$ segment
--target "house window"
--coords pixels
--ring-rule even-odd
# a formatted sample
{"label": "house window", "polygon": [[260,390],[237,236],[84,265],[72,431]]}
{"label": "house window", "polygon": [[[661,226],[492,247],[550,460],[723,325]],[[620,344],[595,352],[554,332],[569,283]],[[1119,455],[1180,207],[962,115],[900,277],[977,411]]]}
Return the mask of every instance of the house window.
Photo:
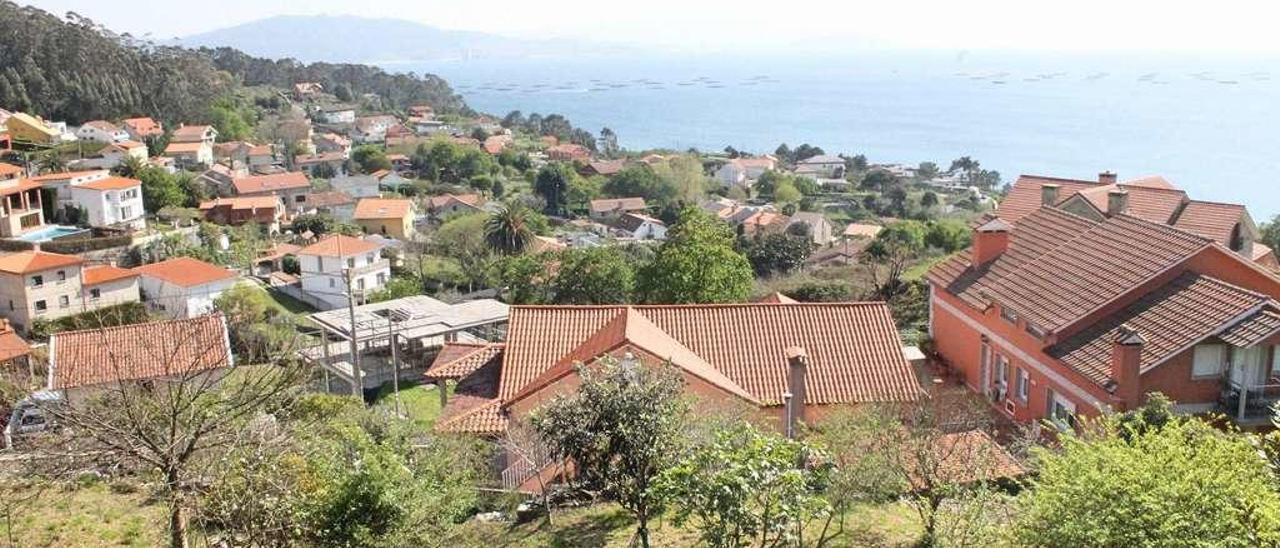
{"label": "house window", "polygon": [[66,275],[65,271],[61,270],[59,270],[58,272],[57,270],[58,281],[61,282],[66,280]]}
{"label": "house window", "polygon": [[304,195],[296,195],[295,198],[295,202],[298,203],[302,203],[306,202],[306,196]]}
{"label": "house window", "polygon": [[60,308],[67,308],[70,304],[69,300],[69,296],[64,295],[59,297],[59,304]]}
{"label": "house window", "polygon": [[336,283],[334,279],[333,278],[329,278],[329,286],[330,288],[334,288],[336,285]]}
{"label": "house window", "polygon": [[101,294],[101,290],[97,288],[93,288],[89,290],[91,299],[96,301],[100,298]]}
{"label": "house window", "polygon": [[1029,374],[1022,368],[1016,368],[1015,373],[1015,396],[1021,403],[1026,404],[1029,397]]}
{"label": "house window", "polygon": [[45,300],[37,300],[34,304],[35,311],[38,313],[43,312],[47,310],[47,304]]}
{"label": "house window", "polygon": [[1008,391],[1008,379],[1009,361],[1005,356],[996,355],[996,363],[994,384],[996,401],[1002,401],[1007,397]]}
{"label": "house window", "polygon": [[37,288],[43,286],[43,275],[36,275],[32,277],[32,286]]}
{"label": "house window", "polygon": [[354,268],[355,266],[355,259],[353,258],[348,258],[346,262],[347,262],[347,268]]}
{"label": "house window", "polygon": [[1192,372],[1192,377],[1217,377],[1221,375],[1227,360],[1227,346],[1222,344],[1206,344],[1197,346],[1194,349]]}
{"label": "house window", "polygon": [[1018,318],[1018,314],[1011,309],[1001,305],[1001,317],[1008,322],[1016,325]]}
{"label": "house window", "polygon": [[366,258],[366,262],[370,264],[372,264],[373,263],[375,259],[375,255],[373,254],[367,254]]}
{"label": "house window", "polygon": [[1075,406],[1073,403],[1054,392],[1050,389],[1046,389],[1047,400],[1048,404],[1048,417],[1059,429],[1064,431],[1076,427]]}
{"label": "house window", "polygon": [[377,280],[377,284],[380,286],[384,284],[386,279],[386,277],[385,273],[379,272],[376,277]]}
{"label": "house window", "polygon": [[365,283],[365,279],[363,278],[359,278],[361,279],[357,279],[357,289],[360,290],[364,290],[366,285]]}

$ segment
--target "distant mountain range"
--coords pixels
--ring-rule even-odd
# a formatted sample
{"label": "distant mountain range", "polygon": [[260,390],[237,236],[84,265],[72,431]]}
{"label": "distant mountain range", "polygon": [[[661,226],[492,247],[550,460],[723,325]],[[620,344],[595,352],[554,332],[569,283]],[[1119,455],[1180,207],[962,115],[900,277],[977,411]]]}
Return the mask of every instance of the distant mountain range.
{"label": "distant mountain range", "polygon": [[189,47],[233,47],[251,55],[272,58],[290,57],[305,62],[388,63],[395,62],[474,58],[516,57],[569,54],[588,50],[584,44],[567,40],[524,40],[477,32],[445,30],[406,20],[349,16],[276,16],[268,18],[176,39],[171,43]]}

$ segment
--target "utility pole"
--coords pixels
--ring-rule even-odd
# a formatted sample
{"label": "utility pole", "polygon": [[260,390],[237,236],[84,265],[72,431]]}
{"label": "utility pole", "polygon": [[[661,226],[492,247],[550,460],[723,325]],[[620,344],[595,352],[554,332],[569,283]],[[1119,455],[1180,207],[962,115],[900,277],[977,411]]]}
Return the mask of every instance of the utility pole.
{"label": "utility pole", "polygon": [[392,364],[392,375],[393,391],[395,402],[395,410],[398,417],[403,413],[402,409],[398,383],[399,369],[399,361],[397,345],[397,334],[396,329],[398,324],[393,317],[388,316],[388,333]]}
{"label": "utility pole", "polygon": [[[355,302],[352,287],[352,278],[351,269],[343,266],[350,324],[350,348],[352,368],[353,394],[359,397],[363,403],[363,377],[359,358],[358,335],[355,311]],[[339,261],[343,260],[339,245]]]}

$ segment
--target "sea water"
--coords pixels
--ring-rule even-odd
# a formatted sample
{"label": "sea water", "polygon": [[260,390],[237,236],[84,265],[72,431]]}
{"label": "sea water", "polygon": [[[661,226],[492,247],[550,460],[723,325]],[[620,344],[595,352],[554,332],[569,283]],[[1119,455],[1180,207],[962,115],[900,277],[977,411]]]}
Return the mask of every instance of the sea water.
{"label": "sea water", "polygon": [[596,132],[604,126],[615,131],[624,147],[717,150],[730,146],[750,152],[772,152],[779,143],[818,145],[830,153],[862,153],[872,162],[916,164],[928,160],[947,167],[953,158],[969,155],[1010,182],[1021,172],[1090,179],[1103,170],[1117,171],[1122,179],[1159,173],[1198,199],[1246,203],[1260,222],[1280,212],[1276,170],[1280,149],[1280,63],[1275,59],[1222,55],[1213,57],[1154,54],[1090,55],[871,52],[842,55],[700,55],[644,54],[440,62],[388,65],[389,70],[437,73],[448,80],[473,108],[500,116],[511,111],[563,114],[577,126]]}

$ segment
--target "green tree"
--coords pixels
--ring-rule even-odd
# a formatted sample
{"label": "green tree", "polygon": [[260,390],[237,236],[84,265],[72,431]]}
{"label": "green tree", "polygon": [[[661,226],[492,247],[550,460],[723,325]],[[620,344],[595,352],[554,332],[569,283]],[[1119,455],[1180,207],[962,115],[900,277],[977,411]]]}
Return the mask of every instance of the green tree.
{"label": "green tree", "polygon": [[889,188],[896,182],[896,178],[886,170],[880,169],[875,169],[865,174],[859,184],[860,188],[872,191],[883,191]]}
{"label": "green tree", "polygon": [[521,253],[527,249],[533,240],[535,233],[530,224],[529,217],[533,212],[519,202],[507,202],[501,206],[489,216],[485,223],[484,232],[486,243],[497,252],[508,255]]}
{"label": "green tree", "polygon": [[888,298],[898,293],[902,284],[902,275],[910,261],[918,257],[925,247],[925,237],[927,230],[924,224],[917,221],[900,221],[884,227],[863,253],[871,260],[872,276],[878,297]]}
{"label": "green tree", "polygon": [[924,241],[927,246],[947,253],[951,253],[968,247],[973,233],[964,222],[954,219],[945,219],[928,223]]}
{"label": "green tree", "polygon": [[342,222],[328,214],[319,213],[315,214],[305,214],[295,217],[290,228],[298,235],[308,231],[317,236],[336,233],[355,236],[362,233],[361,228],[356,225]]}
{"label": "green tree", "polygon": [[462,273],[467,277],[468,290],[487,285],[492,267],[496,259],[495,253],[486,241],[486,226],[489,216],[481,213],[454,216],[441,225],[432,235],[428,248],[435,254],[455,260],[461,268]]}
{"label": "green tree", "polygon": [[921,207],[928,209],[937,206],[939,203],[939,199],[936,193],[932,191],[926,191],[921,198]]}
{"label": "green tree", "polygon": [[568,250],[560,255],[560,263],[553,285],[554,303],[559,304],[619,304],[629,302],[634,291],[635,279],[634,270],[624,253],[615,246]]}
{"label": "green tree", "polygon": [[1280,214],[1272,217],[1271,221],[1263,224],[1261,227],[1259,241],[1265,245],[1274,249],[1280,250]]}
{"label": "green tree", "polygon": [[753,279],[750,261],[734,248],[734,234],[728,226],[699,209],[691,207],[681,211],[679,219],[667,233],[667,240],[661,244],[653,261],[644,267],[640,273],[638,285],[639,300],[650,303],[707,303],[740,302],[750,297]]}
{"label": "green tree", "polygon": [[699,448],[662,473],[658,483],[659,489],[674,509],[672,520],[677,526],[692,522],[707,545],[714,547],[734,547],[749,546],[772,547],[801,545],[801,531],[811,519],[823,517],[831,510],[821,494],[829,482],[831,470],[830,461],[822,452],[799,442],[760,432],[746,423],[740,423],[716,432],[714,441]]}
{"label": "green tree", "polygon": [[557,396],[530,416],[533,427],[556,456],[574,463],[578,473],[575,479],[589,488],[597,489],[633,515],[637,522],[636,542],[644,548],[649,546],[649,520],[661,511],[665,501],[653,484],[659,474],[671,463],[677,452],[688,407],[683,397],[684,383],[679,373],[670,366],[621,363],[606,357],[592,364],[578,366],[581,383],[576,393]]}
{"label": "green tree", "polygon": [[577,176],[570,165],[562,163],[554,163],[543,166],[538,172],[534,181],[533,189],[546,202],[546,213],[553,215],[564,215],[567,211],[568,197],[570,185]]}
{"label": "green tree", "polygon": [[1087,425],[1081,433],[1063,432],[1060,451],[1038,450],[1039,472],[1021,498],[1015,538],[1026,545],[1051,546],[1259,546],[1280,544],[1280,500],[1270,468],[1249,439],[1235,431],[1222,431],[1196,418],[1177,418],[1158,428],[1135,429],[1132,422],[1123,426],[1116,417],[1107,417]]}
{"label": "green tree", "polygon": [[802,195],[793,184],[789,182],[785,182],[774,189],[774,200],[779,203],[786,204],[795,204],[801,199]]}
{"label": "green tree", "polygon": [[810,236],[782,233],[771,233],[748,241],[745,246],[745,253],[757,276],[791,273],[801,268],[812,252],[813,244]]}
{"label": "green tree", "polygon": [[175,176],[158,167],[148,166],[140,171],[137,176],[141,183],[144,205],[145,210],[154,212],[166,207],[183,207],[186,197]]}
{"label": "green tree", "polygon": [[212,124],[218,132],[218,137],[225,141],[243,140],[251,137],[253,133],[253,126],[256,122],[252,109],[233,97],[221,97],[210,106],[210,115]]}
{"label": "green tree", "polygon": [[677,191],[673,185],[659,176],[653,169],[646,165],[635,165],[623,169],[608,179],[603,186],[603,192],[608,195],[616,197],[642,197],[653,204],[658,205],[669,203],[676,197]]}
{"label": "green tree", "polygon": [[543,304],[550,301],[551,287],[548,279],[549,263],[549,254],[530,253],[504,257],[495,264],[496,277],[503,291],[505,301],[511,304]]}
{"label": "green tree", "polygon": [[367,174],[386,169],[391,169],[392,165],[388,159],[385,150],[377,145],[360,145],[351,151],[351,158],[360,171]]}

